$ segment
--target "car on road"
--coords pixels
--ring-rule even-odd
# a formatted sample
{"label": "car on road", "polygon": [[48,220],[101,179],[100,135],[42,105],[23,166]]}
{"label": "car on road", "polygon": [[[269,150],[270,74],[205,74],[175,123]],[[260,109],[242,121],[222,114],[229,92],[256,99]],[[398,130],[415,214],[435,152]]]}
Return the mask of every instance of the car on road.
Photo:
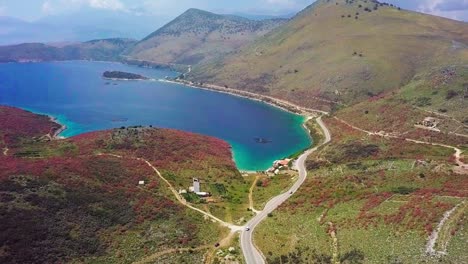
{"label": "car on road", "polygon": [[248,225],[245,229],[245,231],[250,231],[250,227]]}

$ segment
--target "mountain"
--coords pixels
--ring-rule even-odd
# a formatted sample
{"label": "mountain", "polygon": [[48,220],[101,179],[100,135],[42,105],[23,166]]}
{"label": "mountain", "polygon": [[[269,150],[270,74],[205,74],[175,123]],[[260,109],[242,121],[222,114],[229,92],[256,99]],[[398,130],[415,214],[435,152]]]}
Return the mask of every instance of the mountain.
{"label": "mountain", "polygon": [[[215,138],[174,130],[137,127],[117,129],[90,133],[67,139],[57,140],[50,139],[61,128],[47,116],[39,115],[7,106],[0,106],[0,221],[2,251],[0,262],[5,263],[130,263],[146,259],[156,253],[173,250],[157,256],[157,260],[166,263],[201,263],[206,251],[211,251],[224,232],[217,224],[179,203],[165,181],[160,178],[149,164],[156,167],[177,188],[190,185],[195,174],[202,181],[202,188],[206,190],[213,185],[223,192],[213,192],[213,196],[218,202],[209,206],[217,212],[229,211],[221,201],[231,199],[239,203],[239,184],[244,181],[233,162],[229,144]],[[197,206],[193,198],[193,206]]]}
{"label": "mountain", "polygon": [[161,64],[174,64],[193,65],[221,55],[227,54],[240,47],[252,41],[256,38],[264,35],[276,27],[284,23],[285,19],[278,19],[257,21],[231,15],[220,15],[196,9],[190,9],[161,28],[140,41],[127,55],[129,59],[149,61]]}
{"label": "mountain", "polygon": [[189,77],[192,81],[216,84],[270,95],[291,101],[304,106],[328,110],[346,105],[351,105],[395,90],[407,84],[418,74],[424,73],[436,67],[466,64],[468,57],[468,23],[408,11],[377,1],[353,0],[320,0],[299,13],[290,21],[250,44],[223,58],[195,67]]}
{"label": "mountain", "polygon": [[100,40],[94,40],[81,43],[64,44],[59,46],[50,44],[36,43],[30,43],[8,46],[0,46],[0,62],[11,62],[34,61],[68,60],[118,60],[121,53],[125,50],[134,45],[136,41],[128,39],[104,39]]}

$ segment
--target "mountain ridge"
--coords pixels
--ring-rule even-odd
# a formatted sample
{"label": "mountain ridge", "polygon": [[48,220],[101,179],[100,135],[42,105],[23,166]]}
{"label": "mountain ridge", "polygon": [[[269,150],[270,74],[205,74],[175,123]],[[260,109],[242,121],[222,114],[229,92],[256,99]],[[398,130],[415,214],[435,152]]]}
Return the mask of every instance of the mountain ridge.
{"label": "mountain ridge", "polygon": [[221,15],[198,9],[191,8],[173,20],[140,41],[131,49],[124,54],[128,59],[142,60],[164,64],[176,64],[193,65],[215,57],[230,53],[285,22],[285,19],[251,20],[243,17],[232,15]]}

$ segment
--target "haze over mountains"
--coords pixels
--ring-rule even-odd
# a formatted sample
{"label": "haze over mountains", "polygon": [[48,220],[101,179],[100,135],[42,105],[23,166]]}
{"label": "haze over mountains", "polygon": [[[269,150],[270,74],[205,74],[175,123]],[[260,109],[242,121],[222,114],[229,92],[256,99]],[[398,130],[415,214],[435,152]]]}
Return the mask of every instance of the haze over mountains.
{"label": "haze over mountains", "polygon": [[[0,18],[0,45],[8,45],[32,42],[39,42],[44,43],[70,41],[74,42],[83,41],[88,41],[94,39],[121,38],[128,38],[141,39],[158,27],[162,26],[165,22],[170,20],[170,17],[160,16],[142,15],[138,16],[130,13],[101,10],[84,9],[74,13],[58,15],[50,15],[35,21],[26,21],[19,19],[4,16]],[[86,19],[81,18],[86,17]]]}
{"label": "haze over mountains", "polygon": [[119,60],[121,53],[136,43],[136,41],[129,39],[103,39],[99,40],[94,40],[81,43],[75,43],[59,45],[50,45],[39,43],[30,43],[8,46],[0,46],[0,62],[31,62],[61,60],[97,60],[106,61]]}

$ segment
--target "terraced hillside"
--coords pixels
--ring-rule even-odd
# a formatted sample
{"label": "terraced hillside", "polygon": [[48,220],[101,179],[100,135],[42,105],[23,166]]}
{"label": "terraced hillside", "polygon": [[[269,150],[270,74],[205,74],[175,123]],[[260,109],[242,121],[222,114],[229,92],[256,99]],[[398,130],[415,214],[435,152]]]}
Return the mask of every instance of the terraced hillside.
{"label": "terraced hillside", "polygon": [[230,15],[220,15],[197,9],[190,9],[160,29],[151,34],[140,42],[126,54],[129,60],[140,60],[147,61],[159,64],[173,64],[192,65],[227,54],[254,40],[256,38],[264,35],[274,28],[284,23],[287,20],[279,19],[275,19],[258,21]]}

